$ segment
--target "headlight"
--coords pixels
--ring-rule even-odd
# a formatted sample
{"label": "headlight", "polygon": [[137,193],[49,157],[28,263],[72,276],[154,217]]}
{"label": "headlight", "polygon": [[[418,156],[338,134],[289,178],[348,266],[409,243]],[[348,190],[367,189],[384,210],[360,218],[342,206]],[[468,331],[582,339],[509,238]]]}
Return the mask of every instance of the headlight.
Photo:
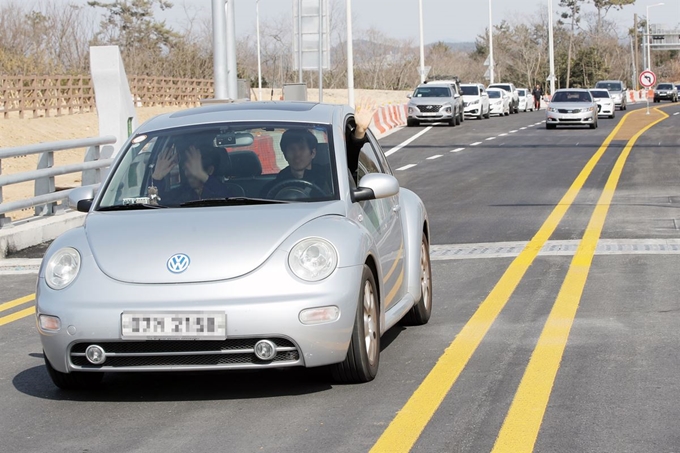
{"label": "headlight", "polygon": [[415,113],[415,109],[414,108],[409,106],[408,109],[408,113],[410,114]]}
{"label": "headlight", "polygon": [[288,260],[291,271],[299,278],[306,281],[316,282],[324,279],[331,275],[336,268],[338,263],[338,255],[334,246],[329,242],[320,238],[309,238],[301,241],[294,246],[289,254]]}
{"label": "headlight", "polygon": [[552,107],[549,107],[548,110],[550,112],[557,113],[557,109]]}
{"label": "headlight", "polygon": [[479,104],[480,101],[478,100],[475,100],[471,101],[467,104],[470,105],[475,105]]}
{"label": "headlight", "polygon": [[59,250],[50,258],[45,267],[45,278],[46,282],[50,288],[57,290],[65,288],[71,284],[75,279],[79,272],[81,262],[81,258],[79,253],[76,249],[67,247]]}

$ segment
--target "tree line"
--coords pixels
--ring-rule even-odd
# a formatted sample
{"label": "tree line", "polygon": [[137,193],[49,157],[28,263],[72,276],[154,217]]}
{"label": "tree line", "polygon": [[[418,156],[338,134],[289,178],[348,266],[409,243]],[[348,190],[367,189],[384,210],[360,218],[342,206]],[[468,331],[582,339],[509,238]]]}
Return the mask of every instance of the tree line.
{"label": "tree line", "polygon": [[[14,0],[0,4],[0,75],[81,75],[89,72],[89,45],[119,45],[127,73],[138,76],[193,78],[212,78],[212,23],[206,12],[183,7],[184,19],[172,27],[156,17],[155,11],[175,8],[169,0],[91,0],[85,5],[64,5],[48,0],[32,5]],[[587,87],[604,78],[627,80],[631,84],[634,73],[635,49],[642,44],[644,20],[639,21],[638,42],[634,42],[633,20],[628,28],[609,19],[609,12],[634,4],[636,0],[560,0],[555,19],[554,34],[557,87]],[[496,79],[522,86],[544,85],[549,74],[548,51],[548,10],[543,6],[530,13],[523,13],[495,25],[493,31]],[[355,87],[369,89],[408,90],[418,83],[419,52],[415,40],[396,39],[375,28],[356,30],[354,38]],[[265,18],[260,25],[263,87],[281,87],[284,83],[298,82],[298,74],[292,64],[292,15]],[[471,51],[463,51],[441,41],[427,46],[425,58],[431,75],[456,75],[466,82],[484,82],[489,45],[488,30],[479,35]],[[330,0],[331,68],[324,73],[324,87],[331,88],[346,88],[346,44],[344,0]],[[252,86],[257,85],[257,56],[254,23],[252,32],[237,37],[237,61],[239,77],[249,80]],[[680,77],[680,65],[675,51],[653,52],[654,66],[661,79],[675,80]],[[304,74],[309,87],[317,84],[317,73]]]}

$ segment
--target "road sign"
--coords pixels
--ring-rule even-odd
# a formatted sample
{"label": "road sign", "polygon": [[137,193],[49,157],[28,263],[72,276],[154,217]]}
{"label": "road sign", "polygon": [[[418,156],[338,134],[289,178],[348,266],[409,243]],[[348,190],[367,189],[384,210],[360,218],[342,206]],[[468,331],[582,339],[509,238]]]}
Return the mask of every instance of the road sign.
{"label": "road sign", "polygon": [[657,79],[655,73],[650,70],[645,70],[640,74],[639,79],[640,85],[646,88],[649,88],[655,85]]}

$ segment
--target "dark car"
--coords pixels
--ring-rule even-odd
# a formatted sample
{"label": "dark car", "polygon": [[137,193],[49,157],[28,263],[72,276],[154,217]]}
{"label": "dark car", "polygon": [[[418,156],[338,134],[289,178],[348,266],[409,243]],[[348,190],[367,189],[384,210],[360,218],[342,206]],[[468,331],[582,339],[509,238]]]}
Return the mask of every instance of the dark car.
{"label": "dark car", "polygon": [[678,102],[678,88],[674,84],[670,83],[659,83],[654,91],[654,102],[658,103],[663,100],[667,100],[673,102]]}

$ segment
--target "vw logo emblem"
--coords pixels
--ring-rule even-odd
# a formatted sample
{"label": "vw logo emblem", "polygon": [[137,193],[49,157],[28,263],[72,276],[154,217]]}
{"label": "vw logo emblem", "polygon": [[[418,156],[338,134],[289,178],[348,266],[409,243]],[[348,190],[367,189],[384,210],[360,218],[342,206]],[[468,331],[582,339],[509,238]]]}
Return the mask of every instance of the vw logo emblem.
{"label": "vw logo emblem", "polygon": [[184,272],[188,268],[190,264],[190,259],[188,255],[179,253],[171,256],[167,262],[167,267],[170,272],[177,274]]}

